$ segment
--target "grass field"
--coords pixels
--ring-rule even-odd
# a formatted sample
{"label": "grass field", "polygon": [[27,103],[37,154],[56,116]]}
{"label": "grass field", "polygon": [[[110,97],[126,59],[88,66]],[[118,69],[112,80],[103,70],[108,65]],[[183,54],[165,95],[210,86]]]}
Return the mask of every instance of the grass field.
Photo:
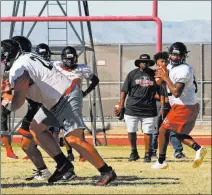
{"label": "grass field", "polygon": [[[128,146],[124,147],[110,146],[104,147],[103,146],[97,148],[100,153],[108,164],[114,168],[118,176],[117,180],[105,187],[98,187],[94,185],[98,178],[98,172],[87,162],[82,163],[78,162],[78,154],[74,153],[76,158],[74,163],[76,174],[79,176],[73,181],[56,183],[58,184],[51,186],[47,186],[45,181],[32,181],[28,182],[23,179],[31,175],[33,167],[29,160],[11,160],[6,158],[4,148],[1,148],[1,194],[211,194],[211,147],[207,147],[208,151],[204,163],[199,168],[195,169],[192,168],[192,163],[195,153],[189,148],[185,146],[184,151],[188,158],[189,159],[179,162],[173,159],[173,149],[169,147],[167,160],[169,163],[169,169],[155,171],[150,168],[152,163],[144,164],[142,158],[135,162],[128,162],[129,150]],[[53,172],[55,164],[53,160],[47,156],[45,152],[43,152],[45,159],[50,171]],[[25,155],[17,145],[14,149],[20,158]],[[139,152],[141,158],[144,154],[144,148],[139,146]]]}

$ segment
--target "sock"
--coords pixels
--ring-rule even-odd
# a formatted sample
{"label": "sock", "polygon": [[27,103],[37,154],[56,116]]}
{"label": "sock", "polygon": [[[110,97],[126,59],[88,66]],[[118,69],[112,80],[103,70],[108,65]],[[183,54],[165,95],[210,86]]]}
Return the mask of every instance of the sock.
{"label": "sock", "polygon": [[132,149],[132,153],[138,153],[137,150],[138,149]]}
{"label": "sock", "polygon": [[57,167],[61,167],[67,160],[64,154],[62,153],[59,154],[54,157],[55,162],[56,160],[57,166]]}
{"label": "sock", "polygon": [[192,146],[192,148],[196,151],[200,149],[202,147],[196,143],[193,143]]}
{"label": "sock", "polygon": [[37,169],[41,171],[42,170],[47,169],[47,167],[45,165],[44,167]]}
{"label": "sock", "polygon": [[12,147],[10,143],[10,139],[9,136],[3,136],[2,135],[1,140],[5,147],[7,152],[13,152]]}
{"label": "sock", "polygon": [[161,165],[166,159],[166,154],[159,154],[159,158],[158,161]]}
{"label": "sock", "polygon": [[105,163],[102,167],[97,170],[102,174],[102,173],[106,173],[110,171],[112,169]]}
{"label": "sock", "polygon": [[69,155],[70,154],[74,154],[72,152],[72,148],[71,148],[67,150],[67,154]]}
{"label": "sock", "polygon": [[129,139],[132,150],[135,149],[137,149],[137,142],[136,144],[137,140],[137,136],[136,132],[132,133],[128,133],[128,139]]}

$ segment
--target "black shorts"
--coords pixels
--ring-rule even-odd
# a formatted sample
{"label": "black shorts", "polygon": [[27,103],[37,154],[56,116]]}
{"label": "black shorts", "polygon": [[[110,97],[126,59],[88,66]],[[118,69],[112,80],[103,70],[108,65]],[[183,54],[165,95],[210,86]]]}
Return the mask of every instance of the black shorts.
{"label": "black shorts", "polygon": [[41,106],[43,104],[35,102],[29,99],[27,99],[28,103],[28,109],[26,114],[23,119],[21,126],[21,128],[27,131],[29,131],[29,127],[32,120],[37,112]]}

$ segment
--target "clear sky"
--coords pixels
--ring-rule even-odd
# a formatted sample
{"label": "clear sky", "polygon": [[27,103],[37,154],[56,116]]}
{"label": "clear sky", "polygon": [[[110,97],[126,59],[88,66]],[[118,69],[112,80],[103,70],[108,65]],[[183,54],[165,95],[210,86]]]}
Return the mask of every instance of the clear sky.
{"label": "clear sky", "polygon": [[[159,4],[159,17],[164,21],[173,21],[196,20],[211,20],[211,1],[174,1],[168,0],[170,1],[159,1],[158,6]],[[89,1],[89,5],[90,15],[151,15],[152,11],[152,1],[107,1],[109,2],[101,1]],[[41,1],[32,1],[27,3],[27,11],[26,15],[37,15],[41,9],[45,1],[41,2]],[[1,1],[1,16],[11,16],[13,2],[9,1]],[[78,15],[78,6],[77,2],[68,2],[68,15]],[[61,12],[58,6],[51,6],[50,15],[61,15]],[[21,3],[19,14],[23,13],[22,12],[23,3]],[[43,17],[47,12],[45,11]]]}

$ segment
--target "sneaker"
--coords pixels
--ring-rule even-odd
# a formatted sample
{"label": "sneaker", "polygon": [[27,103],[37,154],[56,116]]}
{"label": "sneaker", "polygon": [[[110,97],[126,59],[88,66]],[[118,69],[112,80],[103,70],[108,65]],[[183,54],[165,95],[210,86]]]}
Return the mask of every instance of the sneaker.
{"label": "sneaker", "polygon": [[196,154],[192,167],[195,168],[199,167],[202,163],[205,156],[207,152],[207,149],[203,147],[201,147],[197,152],[196,150]]}
{"label": "sneaker", "polygon": [[74,168],[70,161],[67,159],[65,163],[64,163],[62,167],[58,168],[58,166],[55,171],[52,175],[48,180],[48,183],[52,184],[57,181],[63,178],[63,176],[69,172],[73,171],[74,169]]}
{"label": "sneaker", "polygon": [[142,162],[147,163],[151,162],[151,155],[147,154],[145,154],[144,159],[145,160]]}
{"label": "sneaker", "polygon": [[96,185],[100,186],[104,186],[115,180],[117,177],[116,173],[115,172],[112,168],[113,167],[109,167],[111,170],[109,172],[102,174],[101,175],[99,180],[98,180]]}
{"label": "sneaker", "polygon": [[73,153],[69,153],[67,157],[67,159],[71,162],[75,161],[74,160],[74,156]]}
{"label": "sneaker", "polygon": [[32,177],[27,178],[24,180],[29,181],[30,181],[34,179],[36,180],[40,180],[38,181],[43,180],[48,180],[50,178],[51,174],[48,169],[41,170],[37,170],[33,169],[33,173]]}
{"label": "sneaker", "polygon": [[174,155],[175,159],[187,159],[187,158],[183,152],[175,152]]}
{"label": "sneaker", "polygon": [[166,161],[165,161],[161,164],[157,161],[153,164],[152,164],[151,168],[154,169],[164,169],[168,168],[168,165]]}
{"label": "sneaker", "polygon": [[69,180],[68,181],[74,180],[77,176],[73,170],[68,171],[64,176],[63,174],[62,180],[67,180],[65,181]]}
{"label": "sneaker", "polygon": [[9,151],[8,153],[7,151],[7,158],[10,159],[18,159],[18,156],[16,155],[15,154],[13,151]]}
{"label": "sneaker", "polygon": [[151,156],[152,159],[158,159],[157,154],[156,152],[153,152]]}
{"label": "sneaker", "polygon": [[139,159],[140,158],[137,152],[135,153],[136,152],[131,152],[130,156],[128,160],[129,161],[135,161]]}

